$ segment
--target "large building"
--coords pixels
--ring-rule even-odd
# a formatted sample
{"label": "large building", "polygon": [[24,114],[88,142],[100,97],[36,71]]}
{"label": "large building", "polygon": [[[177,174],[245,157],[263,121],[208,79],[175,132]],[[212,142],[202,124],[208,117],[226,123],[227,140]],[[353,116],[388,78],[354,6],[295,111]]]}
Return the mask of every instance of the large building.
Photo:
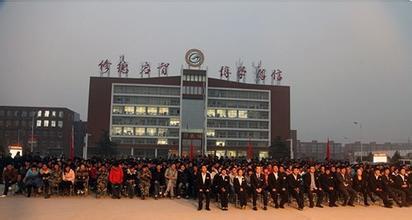
{"label": "large building", "polygon": [[79,121],[79,114],[67,108],[53,107],[31,107],[9,106],[0,106],[0,145],[7,150],[11,148],[22,148],[23,153],[32,152],[43,156],[46,155],[58,156],[63,154],[69,157],[70,151],[71,137],[73,124],[75,121]]}
{"label": "large building", "polygon": [[117,153],[121,155],[132,155],[138,157],[166,157],[171,155],[208,154],[220,156],[233,156],[237,157],[246,156],[247,150],[252,148],[255,156],[268,157],[268,147],[274,137],[279,137],[285,141],[289,139],[290,127],[290,92],[288,86],[279,86],[243,83],[211,78],[207,76],[207,71],[199,68],[188,68],[182,70],[180,76],[170,76],[150,78],[124,78],[94,77],[90,78],[88,115],[89,155],[99,152],[99,142],[107,131],[112,141],[116,143]]}

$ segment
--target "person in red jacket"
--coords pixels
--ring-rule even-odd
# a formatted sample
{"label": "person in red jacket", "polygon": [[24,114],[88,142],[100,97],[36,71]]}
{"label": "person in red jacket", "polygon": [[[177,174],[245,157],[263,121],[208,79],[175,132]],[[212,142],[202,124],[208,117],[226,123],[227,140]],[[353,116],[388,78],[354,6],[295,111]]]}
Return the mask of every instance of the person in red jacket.
{"label": "person in red jacket", "polygon": [[109,182],[111,183],[112,187],[112,198],[115,199],[115,198],[120,199],[120,193],[121,185],[123,182],[123,172],[122,168],[120,164],[116,162],[117,163],[114,163],[110,171],[109,176]]}

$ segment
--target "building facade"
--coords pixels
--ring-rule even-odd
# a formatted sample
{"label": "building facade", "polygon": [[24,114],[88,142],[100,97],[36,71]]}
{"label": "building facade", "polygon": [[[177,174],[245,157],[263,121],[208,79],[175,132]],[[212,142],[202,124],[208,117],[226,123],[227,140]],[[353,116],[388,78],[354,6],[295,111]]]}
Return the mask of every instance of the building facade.
{"label": "building facade", "polygon": [[[316,141],[306,142],[297,141],[297,145],[294,152],[295,152],[295,158],[302,159],[306,159],[318,161],[326,160],[327,144],[326,142],[320,142]],[[330,151],[330,159],[335,160],[343,160],[348,159],[343,146],[341,143],[337,143],[333,141],[329,141]]]}
{"label": "building facade", "polygon": [[207,77],[207,71],[199,69],[183,69],[180,76],[170,76],[150,78],[125,78],[91,77],[89,91],[88,128],[89,137],[88,141],[89,151],[91,155],[99,153],[99,142],[107,131],[112,141],[116,143],[116,150],[118,155],[132,155],[136,157],[167,157],[173,155],[185,156],[211,154],[209,155],[242,157],[246,156],[247,146],[252,146],[255,156],[268,157],[268,148],[273,138],[278,137],[285,141],[289,138],[290,122],[290,100],[289,87],[285,86],[262,85],[241,83]]}
{"label": "building facade", "polygon": [[67,108],[53,107],[31,107],[9,106],[0,106],[0,145],[7,150],[11,147],[22,147],[23,153],[32,152],[36,154],[44,155],[59,156],[63,154],[67,157],[70,153],[71,135],[74,122],[79,120],[79,114]]}

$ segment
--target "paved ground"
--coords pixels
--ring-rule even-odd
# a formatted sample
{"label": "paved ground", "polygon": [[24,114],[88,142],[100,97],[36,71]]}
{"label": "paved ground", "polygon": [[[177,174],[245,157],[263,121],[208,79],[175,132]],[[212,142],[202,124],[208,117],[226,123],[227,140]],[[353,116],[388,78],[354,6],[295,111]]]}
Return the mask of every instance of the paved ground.
{"label": "paved ground", "polygon": [[212,211],[196,211],[196,202],[191,200],[177,199],[172,200],[168,199],[156,200],[151,199],[145,200],[124,198],[119,200],[114,200],[109,198],[95,199],[94,197],[80,198],[55,198],[45,199],[40,197],[34,198],[26,198],[22,196],[13,196],[15,197],[0,198],[0,219],[4,220],[33,219],[45,220],[50,219],[56,219],[61,220],[68,219],[72,220],[89,219],[146,219],[150,220],[167,219],[191,220],[222,219],[240,220],[245,219],[257,219],[262,220],[266,219],[297,220],[315,219],[317,220],[362,219],[362,220],[410,219],[412,215],[412,208],[398,208],[388,209],[377,206],[365,207],[361,206],[332,208],[326,207],[322,209],[317,208],[313,209],[306,208],[302,212],[291,207],[281,210],[271,208],[267,211],[253,211],[249,206],[247,210],[241,210],[234,207],[230,207],[229,211],[220,211],[215,204],[211,205]]}

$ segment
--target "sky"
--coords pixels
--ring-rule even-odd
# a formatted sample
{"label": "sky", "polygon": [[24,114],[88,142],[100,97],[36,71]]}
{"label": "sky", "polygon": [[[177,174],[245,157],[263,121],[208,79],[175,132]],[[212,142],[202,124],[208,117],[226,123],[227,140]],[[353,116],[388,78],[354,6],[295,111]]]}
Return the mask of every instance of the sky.
{"label": "sky", "polygon": [[[240,58],[246,66],[249,76],[248,81],[252,82],[252,62],[262,61],[263,67],[270,72],[277,67],[284,72],[283,84],[291,87],[291,128],[297,130],[299,139],[303,141],[319,140],[324,142],[328,138],[340,142],[364,141],[389,142],[406,142],[412,135],[412,1],[406,0],[378,1],[368,0],[332,0],[266,1],[262,0],[248,1],[201,1],[197,0],[147,1],[50,1],[0,1],[0,105],[49,106],[67,107],[81,114],[82,120],[87,120],[89,76],[98,76],[98,63],[105,58],[116,64],[123,53],[130,69],[129,77],[137,77],[141,62],[150,61],[153,69],[159,62],[170,62],[169,75],[178,75],[181,67],[184,63],[184,53],[191,48],[200,48],[205,55],[204,67],[208,69],[209,76],[218,78],[220,66],[227,65],[233,69]],[[358,126],[353,124],[354,120],[362,123],[362,135]],[[112,64],[112,76],[116,67]]]}

